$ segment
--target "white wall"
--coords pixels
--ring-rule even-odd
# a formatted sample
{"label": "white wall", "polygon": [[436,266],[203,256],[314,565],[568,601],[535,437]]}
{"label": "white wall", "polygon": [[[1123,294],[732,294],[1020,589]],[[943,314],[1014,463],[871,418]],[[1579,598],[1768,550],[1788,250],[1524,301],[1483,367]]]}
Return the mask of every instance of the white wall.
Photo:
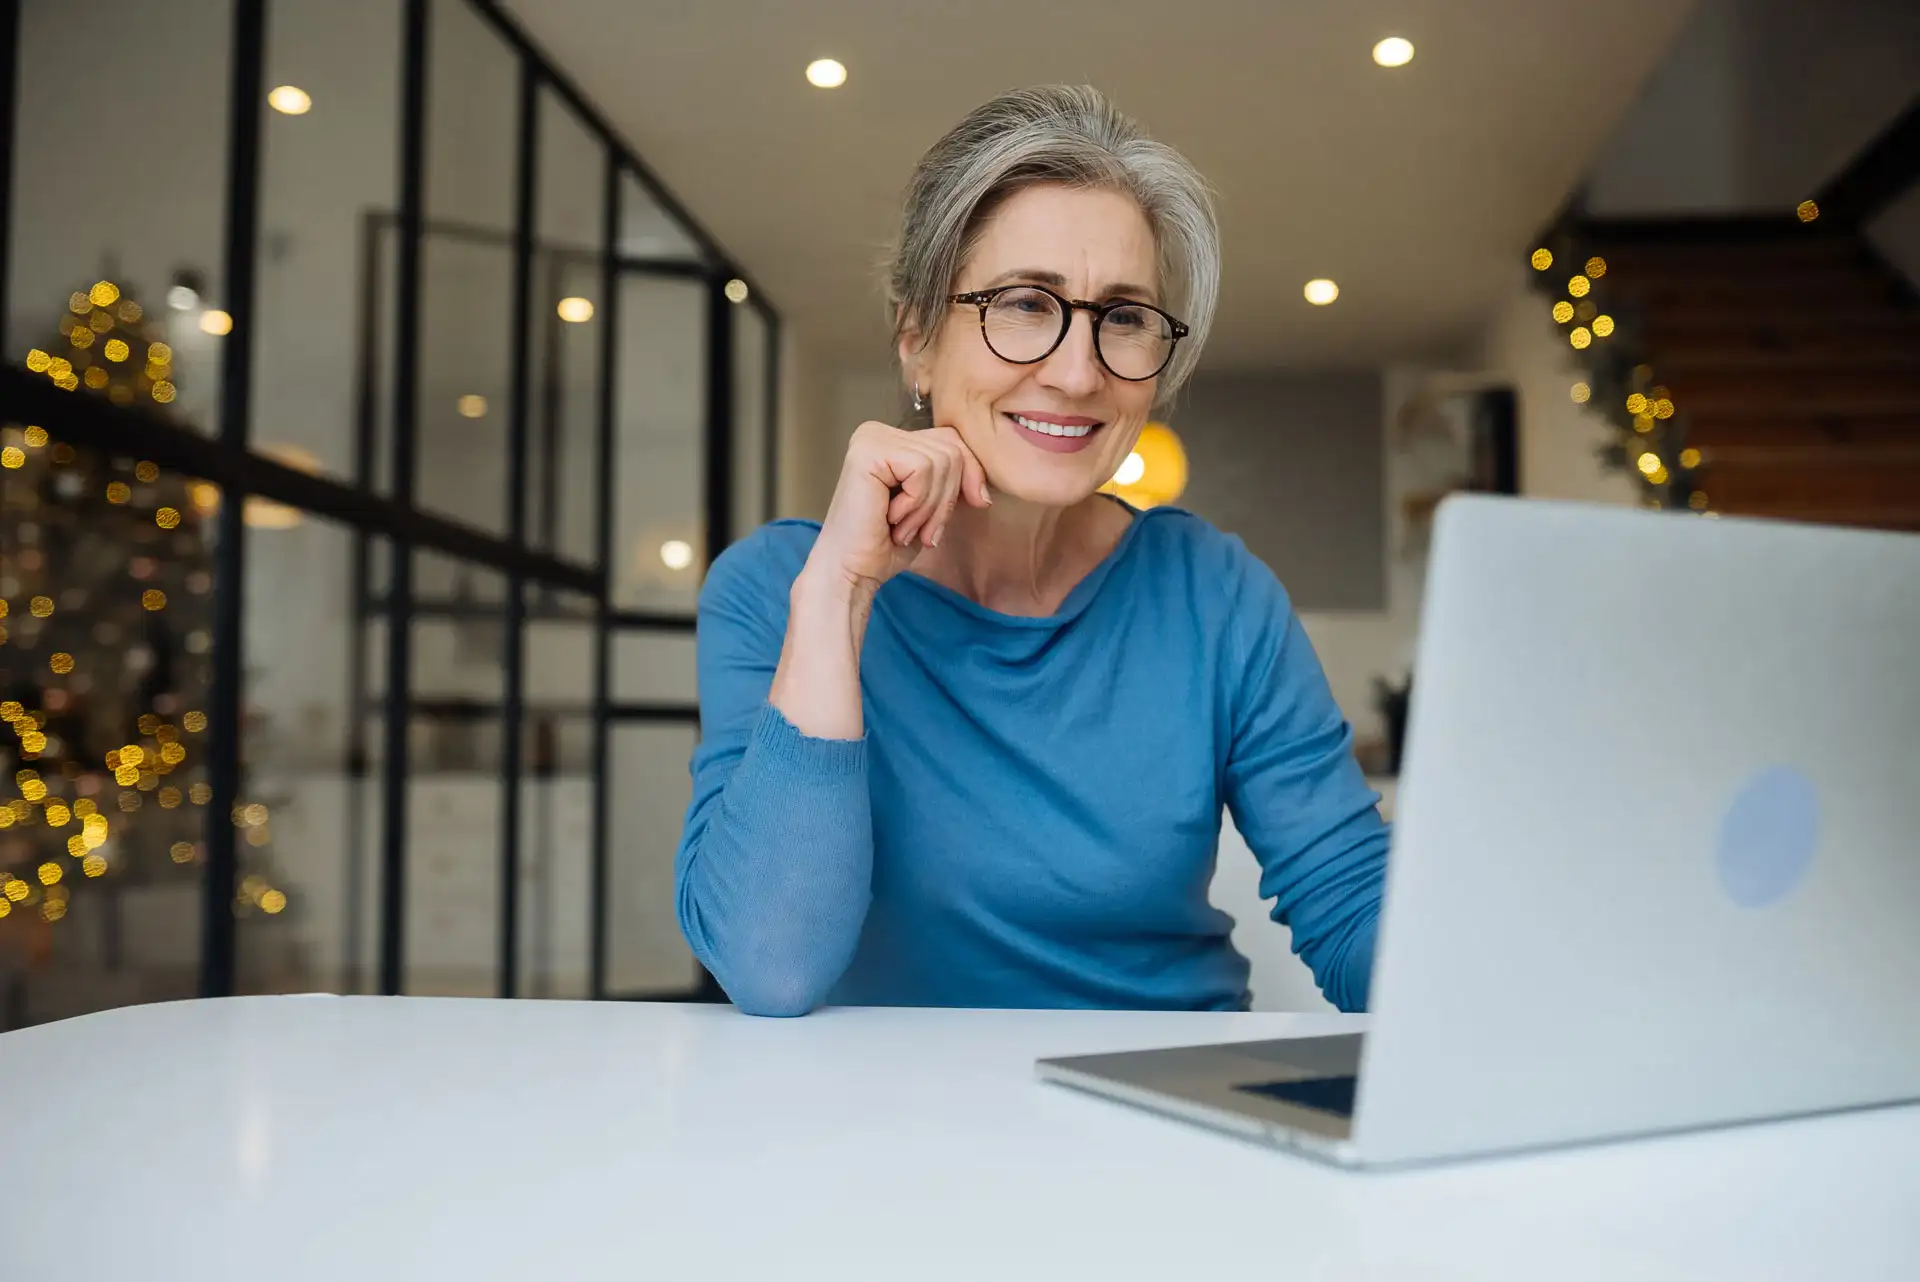
{"label": "white wall", "polygon": [[1866,229],[1868,237],[1878,251],[1916,290],[1920,290],[1920,183],[1915,183],[1904,195],[1886,208]]}
{"label": "white wall", "polygon": [[1519,402],[1521,491],[1530,496],[1628,504],[1638,499],[1634,482],[1623,473],[1603,467],[1595,453],[1612,440],[1612,429],[1598,413],[1572,401],[1569,390],[1581,376],[1549,315],[1550,302],[1533,290],[1523,267],[1515,271],[1511,290],[1489,319],[1480,354],[1480,366],[1487,375],[1502,378],[1515,388]]}
{"label": "white wall", "polygon": [[1920,6],[1898,0],[1705,0],[1591,170],[1588,203],[1593,213],[1620,215],[1789,209],[1821,188],[1908,103],[1920,82]]}

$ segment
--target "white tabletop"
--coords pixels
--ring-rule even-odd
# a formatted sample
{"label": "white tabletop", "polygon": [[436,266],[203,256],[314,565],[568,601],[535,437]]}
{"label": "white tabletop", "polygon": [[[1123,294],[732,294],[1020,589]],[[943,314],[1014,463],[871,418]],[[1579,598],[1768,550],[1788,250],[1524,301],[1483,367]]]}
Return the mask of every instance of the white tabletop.
{"label": "white tabletop", "polygon": [[1393,1174],[1350,1174],[1035,1081],[1031,1061],[1045,1054],[1353,1030],[1348,1016],[837,1010],[794,1021],[751,1020],[724,1007],[305,997],[133,1007],[0,1036],[0,1276],[25,1280],[452,1279],[694,1278],[1004,1278],[1607,1279],[1911,1279],[1920,1276],[1920,1109],[1882,1110]]}

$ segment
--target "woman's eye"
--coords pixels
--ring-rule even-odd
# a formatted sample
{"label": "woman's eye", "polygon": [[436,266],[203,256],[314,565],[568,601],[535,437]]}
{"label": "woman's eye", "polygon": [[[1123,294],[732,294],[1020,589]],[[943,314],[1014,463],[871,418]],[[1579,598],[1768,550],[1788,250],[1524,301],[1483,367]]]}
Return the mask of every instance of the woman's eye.
{"label": "woman's eye", "polygon": [[1122,329],[1141,329],[1147,327],[1147,313],[1139,309],[1131,308],[1124,308],[1107,313],[1106,324]]}

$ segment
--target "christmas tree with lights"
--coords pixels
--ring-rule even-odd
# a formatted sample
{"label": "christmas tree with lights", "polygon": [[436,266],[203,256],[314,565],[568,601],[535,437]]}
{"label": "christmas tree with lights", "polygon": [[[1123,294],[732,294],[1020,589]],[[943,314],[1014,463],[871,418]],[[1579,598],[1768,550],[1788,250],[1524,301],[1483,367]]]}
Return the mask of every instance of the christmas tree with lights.
{"label": "christmas tree with lights", "polygon": [[[95,881],[105,894],[199,876],[211,790],[204,776],[207,695],[210,687],[212,548],[220,491],[209,483],[163,472],[153,461],[110,456],[53,439],[42,425],[0,426],[0,720],[0,915],[51,927],[79,906]],[[103,396],[118,405],[167,405],[177,397],[173,352],[141,305],[107,280],[70,296],[55,339],[27,354],[27,367],[65,390]],[[287,901],[267,876],[268,814],[264,804],[242,802],[231,819],[244,830],[245,909],[279,913]]]}

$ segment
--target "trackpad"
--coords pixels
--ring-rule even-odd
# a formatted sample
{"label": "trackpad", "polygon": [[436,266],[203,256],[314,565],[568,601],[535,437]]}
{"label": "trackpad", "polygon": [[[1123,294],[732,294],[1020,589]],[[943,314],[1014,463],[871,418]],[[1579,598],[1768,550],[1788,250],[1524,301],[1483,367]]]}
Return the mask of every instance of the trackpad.
{"label": "trackpad", "polygon": [[1237,1085],[1236,1090],[1348,1118],[1353,1114],[1357,1077],[1347,1076],[1316,1077]]}

